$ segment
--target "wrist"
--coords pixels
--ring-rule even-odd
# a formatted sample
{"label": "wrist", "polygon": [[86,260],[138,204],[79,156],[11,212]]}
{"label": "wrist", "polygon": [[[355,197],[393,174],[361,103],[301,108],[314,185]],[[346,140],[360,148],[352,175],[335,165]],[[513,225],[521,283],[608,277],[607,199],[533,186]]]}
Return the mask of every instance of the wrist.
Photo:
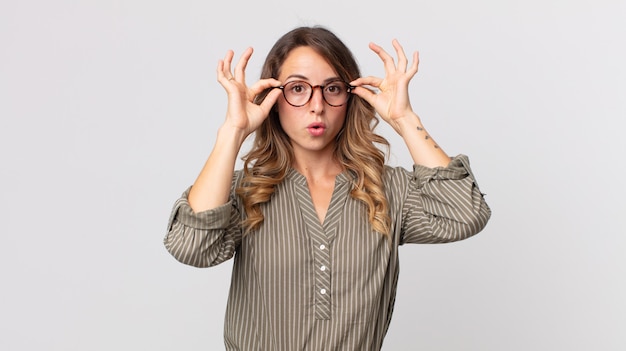
{"label": "wrist", "polygon": [[404,138],[407,134],[409,135],[416,130],[423,127],[419,116],[412,111],[411,111],[404,116],[394,120],[395,124],[395,128],[398,133]]}
{"label": "wrist", "polygon": [[222,142],[231,143],[239,149],[249,134],[245,130],[231,126],[227,124],[223,124],[217,131],[217,141]]}

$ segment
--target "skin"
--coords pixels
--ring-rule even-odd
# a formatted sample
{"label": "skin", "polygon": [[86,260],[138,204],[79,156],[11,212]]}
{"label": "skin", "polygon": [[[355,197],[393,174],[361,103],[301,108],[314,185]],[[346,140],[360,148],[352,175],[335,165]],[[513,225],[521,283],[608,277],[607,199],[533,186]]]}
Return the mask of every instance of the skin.
{"label": "skin", "polygon": [[[395,38],[392,43],[398,57],[397,65],[391,56],[381,47],[373,43],[369,43],[369,48],[378,55],[383,62],[385,70],[385,78],[371,77],[359,78],[349,84],[359,86],[352,92],[367,101],[372,105],[383,120],[390,124],[393,128],[404,140],[415,163],[429,167],[446,167],[451,160],[447,155],[434,141],[427,132],[418,116],[413,110],[409,101],[408,86],[410,81],[418,71],[419,57],[418,51],[413,54],[413,61],[410,65],[402,47]],[[363,88],[364,84],[378,89],[377,93]]]}
{"label": "skin", "polygon": [[[282,94],[279,98],[278,103],[279,118],[283,129],[289,137],[292,144],[296,163],[292,166],[306,177],[312,199],[318,215],[318,219],[323,223],[334,187],[335,178],[342,170],[341,166],[333,159],[333,147],[335,138],[342,128],[346,115],[346,104],[336,107],[326,104],[320,89],[314,89],[311,99],[305,106],[295,107],[287,103]],[[303,80],[314,86],[338,78],[337,74],[324,58],[309,47],[299,47],[290,52],[283,64],[279,80],[286,83],[296,80]],[[324,132],[319,136],[311,134],[307,128],[313,124],[319,124],[324,126]]]}
{"label": "skin", "polygon": [[[245,81],[245,69],[253,52],[252,48],[248,48],[233,68],[232,63],[234,54],[231,50],[218,62],[217,79],[227,93],[228,103],[226,118],[219,130],[214,147],[202,170],[193,185],[188,197],[190,205],[196,213],[215,208],[227,203],[236,161],[241,147],[246,137],[260,126],[274,104],[278,103],[281,124],[291,139],[296,160],[293,167],[306,177],[319,220],[323,222],[334,186],[334,178],[343,170],[332,158],[332,142],[345,118],[345,107],[333,107],[324,103],[320,90],[316,89],[310,102],[300,108],[286,104],[280,89],[272,89],[261,105],[253,104],[253,98],[267,88],[276,87],[293,79],[294,74],[314,85],[320,84],[337,75],[327,62],[309,48],[297,48],[290,53],[283,65],[281,76],[276,79],[261,79],[249,87]],[[397,56],[397,62],[380,46],[370,42],[369,47],[382,61],[385,69],[385,77],[361,77],[349,83],[356,87],[352,92],[370,103],[385,122],[389,123],[405,142],[415,163],[429,167],[446,167],[450,159],[427,132],[418,116],[413,110],[409,101],[408,84],[418,71],[419,57],[417,51],[413,55],[411,65],[398,41],[394,39],[392,43]],[[323,122],[327,127],[322,136],[313,138],[305,129],[312,121]]]}
{"label": "skin", "polygon": [[[278,100],[278,109],[281,125],[290,138],[298,164],[294,165],[297,170],[302,171],[309,168],[305,165],[299,165],[299,163],[306,163],[306,159],[313,159],[319,161],[330,159],[333,147],[332,143],[342,127],[346,116],[346,104],[336,107],[326,104],[320,89],[314,89],[311,99],[308,103],[300,107],[295,107],[287,103],[282,94]],[[338,79],[338,75],[325,59],[309,47],[300,47],[291,51],[284,62],[278,79],[285,83],[298,80],[305,81],[314,86],[334,79]],[[313,136],[306,128],[313,123],[320,123],[325,127],[322,136]]]}

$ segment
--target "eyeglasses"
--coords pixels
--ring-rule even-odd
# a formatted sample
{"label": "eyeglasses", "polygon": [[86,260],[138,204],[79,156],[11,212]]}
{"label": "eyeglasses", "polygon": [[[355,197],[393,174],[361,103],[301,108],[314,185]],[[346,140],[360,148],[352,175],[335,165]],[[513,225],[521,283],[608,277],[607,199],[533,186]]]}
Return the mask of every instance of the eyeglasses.
{"label": "eyeglasses", "polygon": [[341,106],[347,102],[351,96],[350,92],[354,88],[347,83],[340,80],[336,80],[323,85],[319,85],[313,86],[307,82],[303,81],[291,81],[280,87],[287,102],[294,107],[300,107],[306,105],[312,98],[314,89],[320,87],[324,101],[329,105],[335,107]]}

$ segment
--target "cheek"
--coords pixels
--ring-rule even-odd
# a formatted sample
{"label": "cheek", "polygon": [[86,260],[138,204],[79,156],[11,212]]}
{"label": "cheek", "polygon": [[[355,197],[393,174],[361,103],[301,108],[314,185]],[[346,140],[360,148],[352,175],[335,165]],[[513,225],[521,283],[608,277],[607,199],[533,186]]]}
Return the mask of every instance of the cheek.
{"label": "cheek", "polygon": [[337,111],[337,113],[333,116],[334,124],[336,124],[338,128],[342,128],[344,125],[347,118],[346,115],[347,108],[342,108],[341,110]]}
{"label": "cheek", "polygon": [[290,105],[286,103],[285,99],[281,96],[277,101],[275,106],[277,113],[278,111],[279,116],[283,116],[287,114],[288,114],[288,110],[290,106]]}
{"label": "cheek", "polygon": [[277,101],[275,109],[278,113],[281,124],[284,122],[289,123],[290,120],[295,120],[299,119],[300,115],[305,111],[301,108],[294,107],[290,105],[282,98]]}
{"label": "cheek", "polygon": [[288,131],[290,126],[294,123],[290,122],[294,119],[294,114],[293,107],[285,102],[283,98],[283,101],[278,101],[275,107],[278,114],[278,118],[281,126],[283,130]]}

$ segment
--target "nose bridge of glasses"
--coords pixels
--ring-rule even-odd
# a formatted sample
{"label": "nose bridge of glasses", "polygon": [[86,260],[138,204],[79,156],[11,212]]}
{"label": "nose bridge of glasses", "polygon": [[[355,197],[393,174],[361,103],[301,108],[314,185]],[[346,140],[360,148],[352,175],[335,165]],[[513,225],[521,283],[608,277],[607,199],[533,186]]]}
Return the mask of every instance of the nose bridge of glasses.
{"label": "nose bridge of glasses", "polygon": [[314,85],[316,86],[311,85],[311,88],[309,100],[313,98],[315,94],[316,88],[319,88],[320,93],[323,100],[326,100],[325,91],[326,85]]}

